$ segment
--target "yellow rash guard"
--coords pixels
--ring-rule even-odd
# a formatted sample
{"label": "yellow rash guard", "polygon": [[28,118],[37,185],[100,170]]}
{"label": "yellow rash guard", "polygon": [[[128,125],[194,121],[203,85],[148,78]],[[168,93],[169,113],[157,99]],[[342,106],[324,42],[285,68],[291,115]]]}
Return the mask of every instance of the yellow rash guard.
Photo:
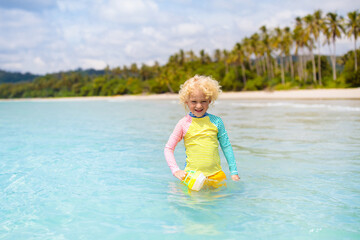
{"label": "yellow rash guard", "polygon": [[179,169],[174,157],[174,150],[178,142],[184,139],[184,143],[186,150],[186,164],[185,171],[191,170],[200,171],[206,176],[210,176],[215,174],[222,170],[220,164],[220,158],[218,148],[220,144],[229,166],[230,171],[232,176],[238,173],[232,148],[228,136],[221,118],[207,113],[199,119],[191,113],[178,122],[165,148],[165,157],[173,174]]}

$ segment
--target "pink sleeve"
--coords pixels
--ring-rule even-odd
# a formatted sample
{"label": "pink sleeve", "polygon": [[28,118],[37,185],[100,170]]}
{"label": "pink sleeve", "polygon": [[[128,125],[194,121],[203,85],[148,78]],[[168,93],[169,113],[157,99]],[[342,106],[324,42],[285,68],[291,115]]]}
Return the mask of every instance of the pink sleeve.
{"label": "pink sleeve", "polygon": [[189,124],[187,124],[186,117],[179,121],[169,139],[165,147],[164,152],[165,158],[170,168],[173,175],[176,171],[180,170],[180,169],[177,164],[174,155],[174,151],[176,146],[183,138],[189,126]]}

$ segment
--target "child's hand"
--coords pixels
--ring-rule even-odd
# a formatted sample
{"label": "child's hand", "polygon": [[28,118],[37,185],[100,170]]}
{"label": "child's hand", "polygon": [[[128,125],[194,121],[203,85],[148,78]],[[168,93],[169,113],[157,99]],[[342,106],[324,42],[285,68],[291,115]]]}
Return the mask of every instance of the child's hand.
{"label": "child's hand", "polygon": [[240,179],[241,178],[237,175],[232,175],[231,177],[233,181],[239,181]]}
{"label": "child's hand", "polygon": [[182,170],[179,170],[175,172],[174,175],[176,177],[180,180],[182,181],[186,176],[186,172]]}

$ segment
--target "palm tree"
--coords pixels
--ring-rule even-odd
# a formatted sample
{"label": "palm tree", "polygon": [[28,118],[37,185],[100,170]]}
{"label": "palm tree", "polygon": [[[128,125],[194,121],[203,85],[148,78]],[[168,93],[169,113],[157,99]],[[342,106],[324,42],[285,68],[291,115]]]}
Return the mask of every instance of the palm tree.
{"label": "palm tree", "polygon": [[232,62],[236,63],[235,64],[236,74],[237,72],[237,65],[240,65],[242,70],[242,79],[244,87],[245,87],[247,79],[246,78],[244,61],[245,59],[245,55],[244,50],[245,52],[243,45],[237,42],[232,52],[231,57]]}
{"label": "palm tree", "polygon": [[315,60],[313,52],[314,44],[314,39],[316,39],[315,35],[317,35],[316,33],[315,20],[314,16],[310,14],[308,14],[303,18],[305,25],[305,38],[308,43],[309,43],[308,48],[309,49],[312,62],[313,74],[313,80],[316,84],[317,82],[316,75],[316,71]]}
{"label": "palm tree", "polygon": [[293,46],[294,41],[292,33],[290,27],[285,27],[283,31],[284,31],[284,45],[285,55],[288,57],[290,65],[291,78],[293,79],[294,77],[294,70],[292,57],[291,52],[291,50]]}
{"label": "palm tree", "polygon": [[251,44],[251,39],[247,37],[245,37],[242,41],[243,50],[244,54],[244,56],[246,60],[249,64],[250,69],[252,72],[253,68],[253,65],[251,63],[251,58],[250,60],[252,53],[253,55],[253,52]]}
{"label": "palm tree", "polygon": [[331,60],[332,60],[333,78],[333,80],[336,80],[336,40],[337,38],[341,38],[341,33],[344,32],[343,22],[343,18],[336,13],[331,13],[331,12],[326,15],[327,17],[325,21],[326,26],[325,35],[328,43],[333,45]]}
{"label": "palm tree", "polygon": [[201,63],[204,64],[206,63],[206,54],[204,50],[202,50],[204,49],[200,50],[200,55]]}
{"label": "palm tree", "polygon": [[178,65],[179,61],[179,56],[176,52],[176,54],[170,56],[168,62],[168,64],[177,65]]}
{"label": "palm tree", "polygon": [[315,32],[314,37],[318,44],[318,73],[319,85],[322,85],[321,65],[321,53],[320,55],[321,47],[321,43],[320,38],[321,32],[324,28],[324,20],[322,16],[322,11],[320,10],[318,10],[314,12],[314,22]]}
{"label": "palm tree", "polygon": [[180,66],[183,66],[185,62],[185,54],[183,50],[181,49],[180,48],[179,55],[179,62]]}
{"label": "palm tree", "polygon": [[209,55],[205,52],[206,51],[202,49],[201,51],[200,49],[200,59],[202,64],[207,64],[207,63],[211,62],[211,59]]}
{"label": "palm tree", "polygon": [[[295,56],[299,59],[298,62],[299,62],[298,67],[298,72],[300,80],[301,81],[304,79],[306,79],[305,73],[303,65],[303,57],[301,53],[306,45],[307,44],[304,37],[305,33],[303,28],[302,19],[299,17],[296,18],[296,23],[295,27],[293,31],[293,38],[295,42]],[[300,55],[299,53],[300,51]]]}
{"label": "palm tree", "polygon": [[175,76],[174,69],[176,68],[166,65],[161,72],[157,78],[157,81],[161,84],[163,84],[167,86],[168,90],[170,93],[174,93],[174,91],[171,86],[171,85],[174,81]]}
{"label": "palm tree", "polygon": [[220,49],[216,49],[214,53],[214,62],[220,62],[222,58],[221,51]]}
{"label": "palm tree", "polygon": [[191,49],[190,51],[189,51],[185,54],[187,54],[188,61],[192,62],[197,60],[197,58],[195,54]]}
{"label": "palm tree", "polygon": [[268,75],[267,68],[267,63],[266,59],[267,61],[266,54],[266,48],[261,39],[260,38],[258,43],[259,43],[257,48],[258,48],[259,55],[260,61],[260,66],[262,69],[262,74],[264,77],[267,73]]}
{"label": "palm tree", "polygon": [[228,73],[229,69],[229,52],[227,50],[223,50],[223,59],[225,66],[225,73]]}
{"label": "palm tree", "polygon": [[269,79],[273,78],[273,73],[271,61],[271,56],[270,37],[268,32],[266,26],[262,26],[261,28],[260,26],[261,34],[261,40],[263,44],[265,56],[267,69]]}
{"label": "palm tree", "polygon": [[260,69],[258,60],[261,55],[260,49],[261,45],[260,47],[261,42],[260,41],[260,37],[258,33],[254,33],[250,38],[250,43],[252,50],[252,51],[255,56],[255,63],[257,75],[260,75]]}
{"label": "palm tree", "polygon": [[358,35],[360,35],[360,15],[358,11],[356,10],[357,11],[349,12],[347,15],[348,17],[346,25],[348,32],[347,30],[347,35],[350,39],[353,35],[354,41],[354,67],[356,72],[357,70],[357,50],[356,43]]}
{"label": "palm tree", "polygon": [[275,49],[279,50],[280,66],[281,72],[281,76],[282,84],[286,84],[285,83],[284,64],[284,62],[283,64],[284,59],[283,55],[285,51],[284,34],[282,30],[279,27],[275,28],[274,43],[274,45]]}

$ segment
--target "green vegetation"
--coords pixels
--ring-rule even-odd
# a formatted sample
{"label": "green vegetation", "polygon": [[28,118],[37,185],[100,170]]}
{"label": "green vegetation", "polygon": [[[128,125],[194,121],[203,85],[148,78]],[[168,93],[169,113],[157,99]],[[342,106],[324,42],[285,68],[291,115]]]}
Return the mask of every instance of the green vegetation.
{"label": "green vegetation", "polygon": [[0,70],[0,84],[3,83],[9,83],[24,82],[33,81],[39,75],[35,75],[28,73],[23,74],[21,73],[12,73]]}
{"label": "green vegetation", "polygon": [[[294,29],[289,27],[272,29],[262,26],[259,31],[235,44],[232,50],[216,50],[211,55],[202,50],[197,55],[192,51],[185,52],[181,50],[170,57],[165,65],[161,66],[156,62],[152,67],[144,64],[139,68],[136,63],[130,66],[118,67],[112,69],[108,67],[102,71],[89,70],[85,71],[74,71],[63,73],[49,74],[37,77],[31,82],[0,83],[0,98],[58,97],[79,96],[108,96],[128,94],[155,93],[177,92],[184,81],[196,74],[203,75],[209,75],[220,81],[224,91],[230,91],[274,89],[278,90],[300,88],[331,88],[360,87],[360,69],[358,69],[359,55],[356,45],[357,38],[360,33],[360,15],[358,11],[348,13],[345,19],[335,13],[329,13],[325,15],[319,10],[312,14],[296,18]],[[343,56],[336,58],[336,41],[344,36],[354,40],[354,51],[350,51]],[[328,45],[331,50],[331,56],[325,56],[321,54],[320,49],[321,45]],[[321,42],[323,38],[326,42]]]}

